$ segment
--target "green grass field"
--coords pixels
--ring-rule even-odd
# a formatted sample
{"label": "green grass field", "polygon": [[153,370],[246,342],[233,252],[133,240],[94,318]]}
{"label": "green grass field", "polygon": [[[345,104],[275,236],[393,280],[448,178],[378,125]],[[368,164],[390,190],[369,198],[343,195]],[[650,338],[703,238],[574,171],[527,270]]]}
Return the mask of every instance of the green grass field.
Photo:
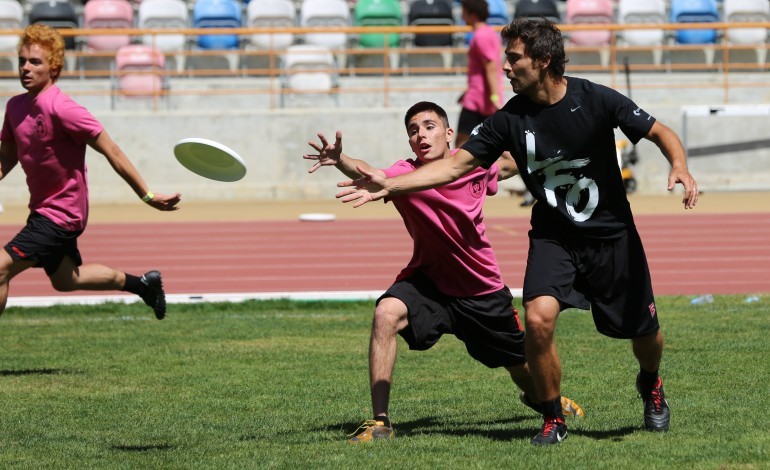
{"label": "green grass field", "polygon": [[671,432],[659,435],[642,430],[642,407],[633,385],[637,369],[627,341],[610,340],[596,333],[589,313],[570,310],[561,315],[557,334],[564,370],[563,391],[584,406],[586,418],[570,422],[570,439],[555,448],[535,448],[528,443],[542,421],[520,402],[504,369],[488,369],[468,357],[461,342],[448,335],[429,352],[410,352],[401,339],[390,412],[398,436],[392,441],[355,446],[347,445],[345,437],[370,415],[367,355],[372,302],[300,302],[280,301],[215,304],[171,305],[167,319],[157,322],[145,306],[108,304],[103,306],[9,309],[0,319],[0,468],[548,468],[770,468],[770,435],[767,424],[770,377],[768,329],[769,299],[747,304],[742,297],[717,297],[713,304],[693,306],[686,297],[660,297],[657,302],[667,343],[662,371],[672,414]]}

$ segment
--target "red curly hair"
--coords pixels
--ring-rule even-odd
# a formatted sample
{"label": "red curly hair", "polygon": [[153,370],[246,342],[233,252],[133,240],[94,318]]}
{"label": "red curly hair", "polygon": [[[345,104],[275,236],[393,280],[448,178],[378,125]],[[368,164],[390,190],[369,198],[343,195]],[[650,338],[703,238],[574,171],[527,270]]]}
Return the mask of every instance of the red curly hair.
{"label": "red curly hair", "polygon": [[47,58],[51,71],[51,75],[54,82],[59,78],[64,62],[64,56],[65,44],[61,35],[53,28],[47,25],[39,24],[34,24],[26,27],[20,38],[18,49],[20,51],[23,46],[37,45],[48,52]]}

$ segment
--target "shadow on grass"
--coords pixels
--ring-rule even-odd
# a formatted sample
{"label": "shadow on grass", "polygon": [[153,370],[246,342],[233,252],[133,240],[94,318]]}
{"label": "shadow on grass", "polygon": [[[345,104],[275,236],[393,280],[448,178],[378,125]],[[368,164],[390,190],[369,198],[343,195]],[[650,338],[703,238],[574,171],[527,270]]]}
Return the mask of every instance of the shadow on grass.
{"label": "shadow on grass", "polygon": [[626,426],[618,429],[599,431],[586,431],[584,430],[568,431],[572,434],[579,435],[597,440],[601,440],[622,441],[625,436],[632,434],[643,428],[637,427]]}
{"label": "shadow on grass", "polygon": [[[488,429],[492,427],[499,426],[526,421],[532,418],[519,416],[511,418],[498,420],[466,423],[454,427],[450,421],[434,417],[430,417],[409,421],[394,422],[393,426],[397,436],[416,436],[424,434],[439,434],[449,436],[463,436],[474,435],[484,437],[493,440],[506,441],[528,437],[536,433],[535,427],[538,426],[538,421],[533,421],[533,430],[511,429]],[[315,431],[332,432],[341,431],[345,436],[355,431],[361,422],[334,423],[317,429]]]}
{"label": "shadow on grass", "polygon": [[45,375],[58,375],[71,374],[78,373],[75,371],[64,369],[41,368],[39,369],[0,370],[0,376],[22,376]]}
{"label": "shadow on grass", "polygon": [[[466,423],[453,427],[449,422],[433,417],[422,418],[416,420],[393,423],[394,428],[397,436],[418,436],[424,434],[438,434],[448,436],[465,436],[474,435],[498,441],[507,441],[532,438],[539,431],[541,422],[539,417],[517,417],[493,421],[484,421],[473,423]],[[622,441],[624,437],[639,431],[639,427],[628,426],[612,430],[594,431],[579,430],[579,425],[568,423],[570,435],[581,436],[596,440]],[[346,436],[356,430],[360,422],[335,423],[315,430],[321,432],[335,432],[340,431]],[[495,427],[522,422],[532,420],[532,429],[488,429],[491,427]]]}
{"label": "shadow on grass", "polygon": [[175,448],[175,446],[168,444],[148,444],[146,445],[115,445],[111,446],[112,451],[113,450],[131,452],[144,452],[160,450],[170,450]]}

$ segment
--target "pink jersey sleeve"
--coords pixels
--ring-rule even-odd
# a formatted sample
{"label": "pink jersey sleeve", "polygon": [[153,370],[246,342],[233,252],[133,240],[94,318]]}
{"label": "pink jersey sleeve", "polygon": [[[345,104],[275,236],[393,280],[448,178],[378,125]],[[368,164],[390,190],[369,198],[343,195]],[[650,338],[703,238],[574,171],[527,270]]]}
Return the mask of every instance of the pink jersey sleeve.
{"label": "pink jersey sleeve", "polygon": [[0,132],[0,141],[12,143],[10,142],[15,142],[15,140],[10,122],[7,111],[6,111],[2,128]]}
{"label": "pink jersey sleeve", "polygon": [[84,143],[98,136],[103,130],[102,126],[87,109],[68,98],[62,99],[56,103],[56,113],[65,132],[75,141]]}

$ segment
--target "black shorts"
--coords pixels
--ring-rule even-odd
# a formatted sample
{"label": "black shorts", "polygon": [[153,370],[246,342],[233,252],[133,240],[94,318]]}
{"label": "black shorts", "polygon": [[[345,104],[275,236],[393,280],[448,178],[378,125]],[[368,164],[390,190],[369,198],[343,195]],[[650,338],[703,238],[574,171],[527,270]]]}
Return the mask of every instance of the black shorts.
{"label": "black shorts", "polygon": [[561,302],[562,309],[573,307],[586,310],[590,307],[597,330],[606,336],[625,339],[646,336],[658,332],[659,324],[647,261],[639,235],[635,228],[629,228],[621,238],[609,240],[572,240],[536,237],[530,230],[530,244],[523,290],[524,301],[543,295],[553,296]]}
{"label": "black shorts", "polygon": [[462,108],[458,121],[457,132],[466,135],[471,135],[473,129],[484,121],[489,116],[464,108]]}
{"label": "black shorts", "polygon": [[442,294],[428,277],[419,273],[394,284],[378,299],[377,303],[384,298],[393,297],[402,301],[408,307],[408,326],[399,332],[412,350],[426,350],[432,347],[443,334],[453,334],[464,343],[468,352],[472,357],[490,368],[519,365],[525,363],[524,346],[524,333],[518,317],[518,313],[512,306],[512,295],[507,287],[493,293],[471,297],[453,297]]}
{"label": "black shorts", "polygon": [[28,217],[26,226],[9,242],[3,247],[13,260],[28,260],[35,261],[34,267],[43,267],[48,276],[54,275],[65,256],[69,256],[78,267],[82,264],[82,259],[77,246],[77,238],[82,234],[82,230],[78,231],[69,231],[57,225],[49,219],[37,213],[33,213]]}

